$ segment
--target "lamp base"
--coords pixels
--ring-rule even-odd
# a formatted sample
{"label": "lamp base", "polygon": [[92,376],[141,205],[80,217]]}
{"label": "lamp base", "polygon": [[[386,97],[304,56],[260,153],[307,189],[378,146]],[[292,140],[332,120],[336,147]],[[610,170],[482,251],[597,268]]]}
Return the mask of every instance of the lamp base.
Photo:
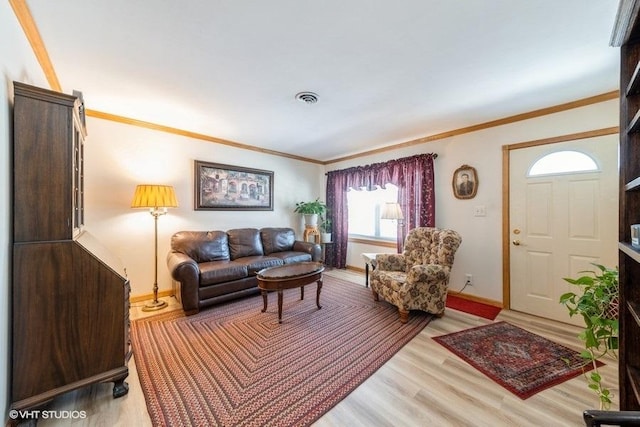
{"label": "lamp base", "polygon": [[160,300],[156,300],[146,304],[143,306],[142,311],[148,312],[149,311],[154,311],[162,309],[168,306],[168,304],[164,301]]}

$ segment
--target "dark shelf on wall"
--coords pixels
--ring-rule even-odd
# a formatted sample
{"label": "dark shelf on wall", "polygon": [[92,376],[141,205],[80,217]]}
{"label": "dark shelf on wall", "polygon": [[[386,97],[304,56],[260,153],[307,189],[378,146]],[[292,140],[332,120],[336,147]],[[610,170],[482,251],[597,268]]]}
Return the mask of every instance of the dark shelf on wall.
{"label": "dark shelf on wall", "polygon": [[640,389],[637,387],[640,383],[640,370],[632,367],[627,368],[626,376],[629,378],[632,385],[632,390],[636,400],[640,401]]}
{"label": "dark shelf on wall", "polygon": [[640,177],[638,177],[629,182],[624,186],[624,190],[627,191],[636,191],[640,190]]}
{"label": "dark shelf on wall", "polygon": [[636,303],[628,302],[627,304],[627,308],[635,320],[638,325],[640,325],[640,304]]}
{"label": "dark shelf on wall", "polygon": [[620,251],[624,252],[624,254],[631,258],[635,261],[639,263],[640,263],[640,251],[639,249],[635,249],[631,244],[624,242],[619,242],[618,246]]}
{"label": "dark shelf on wall", "polygon": [[621,411],[640,411],[640,251],[631,245],[631,225],[640,223],[640,29],[637,23],[640,12],[640,0],[621,0],[612,37],[612,45],[620,47],[620,88],[624,89],[620,97],[620,138],[619,143],[620,163],[619,214],[619,323],[619,402]]}
{"label": "dark shelf on wall", "polygon": [[632,119],[631,119],[627,128],[627,133],[630,134],[640,131],[640,111],[638,111]]}
{"label": "dark shelf on wall", "polygon": [[638,62],[631,77],[625,93],[626,97],[640,93],[640,62]]}

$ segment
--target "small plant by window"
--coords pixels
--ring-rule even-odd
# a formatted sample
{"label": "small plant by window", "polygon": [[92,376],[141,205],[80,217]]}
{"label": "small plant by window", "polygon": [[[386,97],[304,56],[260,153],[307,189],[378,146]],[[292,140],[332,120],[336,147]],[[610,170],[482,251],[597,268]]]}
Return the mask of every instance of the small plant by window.
{"label": "small plant by window", "polygon": [[295,213],[308,214],[314,214],[321,215],[326,212],[326,206],[324,202],[321,202],[318,197],[315,201],[307,202],[300,202],[296,203],[296,206],[294,210]]}

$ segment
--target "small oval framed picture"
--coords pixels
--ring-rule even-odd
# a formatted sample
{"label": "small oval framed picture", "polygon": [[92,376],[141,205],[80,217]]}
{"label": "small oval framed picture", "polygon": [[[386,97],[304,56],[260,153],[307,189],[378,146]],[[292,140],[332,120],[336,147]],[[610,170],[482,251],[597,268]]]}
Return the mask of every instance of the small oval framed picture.
{"label": "small oval framed picture", "polygon": [[452,183],[454,196],[459,199],[470,199],[476,196],[478,185],[478,179],[476,169],[468,165],[463,165],[454,171]]}

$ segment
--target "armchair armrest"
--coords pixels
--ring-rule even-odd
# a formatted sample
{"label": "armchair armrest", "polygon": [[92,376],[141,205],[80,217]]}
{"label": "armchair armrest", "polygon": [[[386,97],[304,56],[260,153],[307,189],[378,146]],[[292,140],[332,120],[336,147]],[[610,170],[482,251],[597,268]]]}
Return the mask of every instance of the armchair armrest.
{"label": "armchair armrest", "polygon": [[199,310],[199,300],[198,295],[200,270],[197,262],[183,252],[172,251],[167,254],[167,265],[172,278],[181,283],[180,289],[183,308],[186,314],[196,314]]}
{"label": "armchair armrest", "polygon": [[407,277],[407,283],[430,282],[432,283],[437,282],[447,282],[450,273],[450,269],[449,267],[437,264],[426,264],[424,265],[415,265],[410,268]]}
{"label": "armchair armrest", "polygon": [[376,269],[390,271],[406,271],[406,263],[404,255],[400,254],[378,254],[376,257]]}
{"label": "armchair armrest", "polygon": [[293,246],[293,250],[296,251],[308,253],[312,256],[312,261],[320,261],[322,254],[322,249],[320,244],[309,242],[299,241],[295,241]]}

